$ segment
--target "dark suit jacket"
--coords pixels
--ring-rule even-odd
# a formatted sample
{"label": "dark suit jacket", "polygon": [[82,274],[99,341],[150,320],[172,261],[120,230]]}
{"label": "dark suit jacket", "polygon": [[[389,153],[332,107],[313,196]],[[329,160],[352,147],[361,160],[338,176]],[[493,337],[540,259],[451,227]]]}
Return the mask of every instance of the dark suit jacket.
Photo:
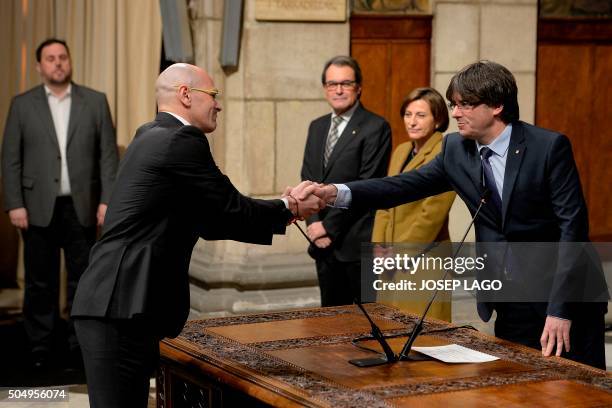
{"label": "dark suit jacket", "polygon": [[193,247],[199,237],[206,239],[230,239],[259,244],[271,244],[273,233],[283,233],[291,215],[281,200],[256,200],[241,195],[215,165],[206,136],[197,128],[183,125],[168,113],[159,113],[154,122],[143,125],[137,132],[122,161],[105,220],[103,236],[91,251],[89,266],[80,281],[72,308],[72,317],[130,318],[141,314],[153,321],[160,336],[176,336],[184,325],[189,311],[189,288],[188,269]]}
{"label": "dark suit jacket", "polygon": [[[504,176],[502,218],[498,217],[491,207],[485,205],[475,221],[476,240],[484,242],[588,242],[588,220],[587,211],[569,140],[566,136],[517,121],[513,126]],[[463,200],[471,213],[475,213],[483,193],[481,164],[475,141],[465,139],[457,132],[445,137],[441,153],[428,164],[419,169],[392,177],[347,184],[352,194],[352,207],[388,208],[454,189]],[[542,253],[541,261],[556,268],[552,285],[556,294],[571,293],[576,281],[572,275],[578,272],[572,263],[557,254],[551,258]],[[565,302],[542,304],[538,310],[542,313],[571,319],[576,317]],[[479,310],[483,319],[488,320],[492,312],[491,305],[485,310]]]}
{"label": "dark suit jacket", "polygon": [[[305,149],[301,176],[302,180],[309,180],[324,183],[344,183],[355,180],[363,180],[375,177],[381,177],[386,174],[391,148],[391,129],[385,119],[367,110],[359,105],[348,122],[329,159],[328,166],[324,169],[323,156],[326,140],[331,124],[331,114],[325,115],[313,121],[310,125]],[[360,260],[360,246],[362,242],[370,242],[372,228],[375,211],[370,209],[359,211],[328,208],[307,219],[308,224],[321,220],[333,243],[332,248],[337,259],[344,262]],[[310,254],[318,253],[311,248]]]}
{"label": "dark suit jacket", "polygon": [[[43,227],[49,225],[53,214],[55,199],[59,191],[61,160],[57,138],[44,86],[40,85],[14,98],[11,104],[4,134],[2,154],[2,176],[4,187],[4,207],[6,211],[22,207],[27,209],[30,224]],[[71,188],[71,194],[79,222],[84,226],[93,226],[96,222],[96,211],[99,203],[108,203],[117,168],[117,155],[116,138],[105,94],[72,83],[71,108],[68,129],[66,156]]]}

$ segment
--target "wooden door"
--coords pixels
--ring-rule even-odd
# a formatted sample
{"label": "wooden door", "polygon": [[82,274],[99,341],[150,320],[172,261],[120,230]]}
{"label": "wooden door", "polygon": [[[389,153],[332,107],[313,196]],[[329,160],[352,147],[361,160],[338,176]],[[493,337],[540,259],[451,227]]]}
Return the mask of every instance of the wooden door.
{"label": "wooden door", "polygon": [[430,85],[430,48],[432,16],[358,15],[351,17],[351,54],[360,64],[363,75],[363,87],[361,100],[368,109],[386,118],[391,124],[394,148],[399,144],[408,140],[403,121],[399,113],[402,101],[412,89]]}
{"label": "wooden door", "polygon": [[570,138],[589,211],[591,240],[612,241],[612,197],[610,193],[612,186],[612,127],[609,122],[612,117],[612,19],[539,19],[538,30],[536,125],[564,133]]}

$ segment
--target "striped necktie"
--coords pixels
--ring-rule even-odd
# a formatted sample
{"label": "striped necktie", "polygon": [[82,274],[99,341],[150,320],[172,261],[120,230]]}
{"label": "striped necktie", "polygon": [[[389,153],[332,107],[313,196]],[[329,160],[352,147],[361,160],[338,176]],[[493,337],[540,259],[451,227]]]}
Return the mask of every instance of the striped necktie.
{"label": "striped necktie", "polygon": [[324,153],[324,165],[326,168],[330,157],[337,142],[340,136],[338,131],[338,127],[343,120],[342,116],[335,116],[332,120],[332,125],[329,133],[327,137],[326,142]]}

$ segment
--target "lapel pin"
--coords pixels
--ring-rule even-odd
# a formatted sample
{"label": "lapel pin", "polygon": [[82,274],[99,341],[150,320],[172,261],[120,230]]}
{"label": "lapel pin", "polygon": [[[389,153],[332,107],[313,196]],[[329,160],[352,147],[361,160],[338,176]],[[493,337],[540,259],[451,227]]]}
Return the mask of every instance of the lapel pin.
{"label": "lapel pin", "polygon": [[517,149],[515,152],[515,154],[519,154],[520,151]]}
{"label": "lapel pin", "polygon": [[354,130],[353,129],[352,134],[356,134],[356,130]]}

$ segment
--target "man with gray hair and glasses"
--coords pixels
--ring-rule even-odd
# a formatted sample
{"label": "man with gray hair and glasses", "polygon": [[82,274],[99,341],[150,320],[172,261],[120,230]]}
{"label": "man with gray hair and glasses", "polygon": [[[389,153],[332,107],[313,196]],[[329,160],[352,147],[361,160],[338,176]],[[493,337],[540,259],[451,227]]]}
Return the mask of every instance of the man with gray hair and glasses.
{"label": "man with gray hair and glasses", "polygon": [[[348,56],[336,56],[325,63],[322,74],[323,93],[331,108],[332,112],[314,120],[310,125],[304,154],[301,178],[321,183],[340,183],[385,176],[391,151],[391,128],[385,119],[365,109],[360,102],[362,79],[361,70],[356,60]],[[309,237],[314,244],[309,247],[309,254],[315,259],[321,295],[322,306],[333,306],[351,304],[354,299],[360,299],[360,243],[370,241],[375,211],[345,211],[329,208],[307,219]]]}

